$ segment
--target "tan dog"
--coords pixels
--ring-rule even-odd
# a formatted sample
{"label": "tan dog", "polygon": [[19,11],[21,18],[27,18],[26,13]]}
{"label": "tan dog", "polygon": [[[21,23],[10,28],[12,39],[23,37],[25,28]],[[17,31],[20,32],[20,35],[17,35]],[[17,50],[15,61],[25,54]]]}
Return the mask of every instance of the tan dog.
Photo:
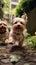
{"label": "tan dog", "polygon": [[7,22],[5,21],[0,20],[0,43],[5,43],[8,38],[9,38],[9,34],[7,26]]}
{"label": "tan dog", "polygon": [[24,32],[26,28],[26,24],[28,20],[28,18],[26,14],[25,12],[24,16],[23,14],[21,18],[13,16],[12,21],[12,28],[10,33],[12,37],[10,37],[10,39],[12,43],[17,45],[22,46],[24,41]]}

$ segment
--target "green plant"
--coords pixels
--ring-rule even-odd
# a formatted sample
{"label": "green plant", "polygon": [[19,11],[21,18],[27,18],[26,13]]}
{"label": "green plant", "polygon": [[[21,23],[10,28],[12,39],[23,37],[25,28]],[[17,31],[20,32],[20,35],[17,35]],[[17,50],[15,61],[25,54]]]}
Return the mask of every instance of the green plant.
{"label": "green plant", "polygon": [[10,0],[6,0],[6,2],[4,4],[4,10],[5,10],[9,11],[10,9]]}
{"label": "green plant", "polygon": [[26,31],[25,38],[26,39],[27,39],[31,37],[31,35],[27,32]]}
{"label": "green plant", "polygon": [[4,12],[3,11],[4,4],[4,0],[0,0],[0,19],[4,18],[3,17]]}
{"label": "green plant", "polygon": [[[19,16],[20,17],[25,11],[26,13],[31,11],[32,10],[34,6],[36,6],[36,2],[33,0],[20,0],[20,1],[16,7],[16,14],[15,12],[16,16]],[[35,2],[35,5],[34,4]]]}
{"label": "green plant", "polygon": [[27,38],[27,42],[30,47],[36,48],[36,36],[31,36],[28,40]]}

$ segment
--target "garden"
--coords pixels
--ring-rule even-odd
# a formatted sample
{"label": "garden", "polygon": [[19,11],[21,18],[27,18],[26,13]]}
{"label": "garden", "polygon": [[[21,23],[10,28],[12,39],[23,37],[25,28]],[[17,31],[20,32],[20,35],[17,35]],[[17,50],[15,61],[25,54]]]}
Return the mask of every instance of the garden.
{"label": "garden", "polygon": [[[28,21],[26,27],[27,31],[24,36],[24,48],[22,47],[10,44],[6,45],[0,43],[0,65],[36,65],[36,1],[34,0],[20,0],[18,4],[19,5],[15,5],[17,6],[13,9],[12,10],[9,6],[10,4],[10,0],[7,0],[5,3],[4,0],[0,0],[0,19],[2,20],[6,19],[8,22],[8,29],[10,33],[11,26],[12,28],[11,21],[12,19],[10,18],[14,15],[18,16],[16,17],[20,17],[25,13],[26,13],[28,17]],[[7,10],[7,13],[3,12]]]}

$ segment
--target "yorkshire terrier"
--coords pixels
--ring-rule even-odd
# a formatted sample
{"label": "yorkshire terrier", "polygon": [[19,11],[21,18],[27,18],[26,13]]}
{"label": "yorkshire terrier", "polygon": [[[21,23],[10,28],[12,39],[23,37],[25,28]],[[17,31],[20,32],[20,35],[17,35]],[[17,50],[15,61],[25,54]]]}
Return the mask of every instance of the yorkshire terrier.
{"label": "yorkshire terrier", "polygon": [[0,20],[0,43],[6,43],[6,41],[9,37],[9,33],[7,25],[7,21],[4,21]]}
{"label": "yorkshire terrier", "polygon": [[24,42],[24,33],[26,28],[26,24],[28,20],[27,14],[25,12],[25,14],[21,16],[21,18],[14,16],[12,18],[12,28],[10,34],[12,37],[10,37],[10,39],[12,43],[17,45],[22,46]]}

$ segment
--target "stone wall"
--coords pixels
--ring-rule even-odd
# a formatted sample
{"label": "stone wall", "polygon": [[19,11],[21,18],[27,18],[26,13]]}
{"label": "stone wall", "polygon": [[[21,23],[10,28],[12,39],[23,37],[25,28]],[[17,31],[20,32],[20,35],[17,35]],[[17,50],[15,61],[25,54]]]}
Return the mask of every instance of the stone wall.
{"label": "stone wall", "polygon": [[32,34],[33,35],[36,31],[36,8],[35,8],[30,12],[28,14],[28,19],[27,28],[28,32]]}

